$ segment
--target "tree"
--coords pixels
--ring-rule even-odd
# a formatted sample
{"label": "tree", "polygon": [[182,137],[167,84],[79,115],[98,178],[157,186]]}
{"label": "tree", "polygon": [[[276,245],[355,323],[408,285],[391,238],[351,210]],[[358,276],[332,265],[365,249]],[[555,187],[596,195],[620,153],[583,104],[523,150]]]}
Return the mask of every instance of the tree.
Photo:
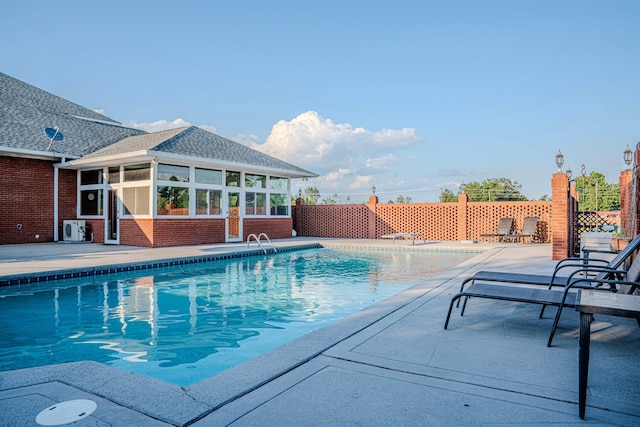
{"label": "tree", "polygon": [[408,196],[406,197],[400,194],[401,195],[398,195],[396,199],[396,203],[402,204],[405,203],[411,203],[411,197]]}
{"label": "tree", "polygon": [[457,202],[458,200],[457,196],[450,190],[448,189],[443,189],[441,193],[440,200],[440,202],[444,203],[447,202]]}
{"label": "tree", "polygon": [[620,191],[619,184],[606,183],[604,174],[594,171],[587,176],[581,176],[575,179],[576,189],[579,195],[579,202],[578,206],[580,211],[587,211],[591,212],[600,211],[608,211],[620,209]]}
{"label": "tree", "polygon": [[468,196],[470,201],[525,201],[528,199],[520,193],[521,185],[517,183],[517,181],[504,178],[492,178],[483,181],[482,183],[476,182],[471,182],[465,185],[465,192]]}
{"label": "tree", "polygon": [[320,199],[320,194],[319,190],[315,187],[308,187],[303,190],[302,195],[303,200],[306,205],[315,205],[317,204],[319,199]]}
{"label": "tree", "polygon": [[329,205],[333,205],[337,203],[336,200],[338,196],[337,193],[335,193],[330,197],[328,197],[324,199],[320,202],[320,204]]}

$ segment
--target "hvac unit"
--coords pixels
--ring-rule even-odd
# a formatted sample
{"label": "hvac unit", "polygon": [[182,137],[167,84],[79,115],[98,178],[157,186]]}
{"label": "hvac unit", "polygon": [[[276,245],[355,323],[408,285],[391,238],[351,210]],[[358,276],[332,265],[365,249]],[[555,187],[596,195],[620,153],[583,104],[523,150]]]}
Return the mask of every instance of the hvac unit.
{"label": "hvac unit", "polygon": [[86,221],[82,220],[63,220],[63,237],[64,241],[81,241],[85,240]]}

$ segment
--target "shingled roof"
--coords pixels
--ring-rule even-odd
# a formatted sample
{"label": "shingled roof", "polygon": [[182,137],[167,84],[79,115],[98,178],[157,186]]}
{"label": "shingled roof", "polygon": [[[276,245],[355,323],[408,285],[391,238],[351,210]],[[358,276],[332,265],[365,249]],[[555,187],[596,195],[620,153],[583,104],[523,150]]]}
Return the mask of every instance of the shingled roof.
{"label": "shingled roof", "polygon": [[194,126],[129,137],[110,146],[85,156],[78,161],[84,163],[89,160],[132,153],[148,152],[149,155],[165,154],[169,156],[176,155],[192,157],[196,159],[207,159],[227,164],[246,165],[273,170],[280,170],[297,176],[306,177],[318,176],[313,173],[220,136]]}
{"label": "shingled roof", "polygon": [[163,154],[167,157],[191,157],[195,160],[232,164],[249,169],[277,170],[291,177],[313,177],[317,175],[278,159],[197,127],[188,127],[152,133],[124,127],[117,121],[4,74],[0,72],[0,151],[11,149],[46,152],[51,140],[43,133],[46,127],[58,127],[65,138],[61,141],[54,141],[50,150],[61,156],[76,158],[71,164],[84,165],[106,158],[131,154],[139,157],[142,153],[151,156]]}
{"label": "shingled roof", "polygon": [[47,127],[58,127],[65,138],[61,141],[55,141],[50,150],[70,156],[80,156],[93,152],[130,136],[144,134],[144,131],[123,127],[117,121],[4,74],[0,72],[0,149],[4,147],[24,150],[47,151],[50,141],[43,131]]}

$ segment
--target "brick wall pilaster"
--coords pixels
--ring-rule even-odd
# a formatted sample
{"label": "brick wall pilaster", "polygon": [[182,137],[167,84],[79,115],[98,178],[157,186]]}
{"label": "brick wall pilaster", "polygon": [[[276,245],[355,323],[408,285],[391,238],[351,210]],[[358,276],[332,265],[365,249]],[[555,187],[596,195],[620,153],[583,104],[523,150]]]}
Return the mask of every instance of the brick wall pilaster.
{"label": "brick wall pilaster", "polygon": [[551,220],[552,224],[552,259],[557,260],[565,258],[570,254],[569,249],[569,218],[570,214],[569,209],[569,183],[566,173],[557,173],[552,176],[551,187],[552,185],[552,216]]}
{"label": "brick wall pilaster", "polygon": [[377,222],[376,207],[378,203],[378,197],[372,194],[369,199],[367,206],[369,207],[368,224],[368,239],[377,239],[377,229],[376,224]]}
{"label": "brick wall pilaster", "polygon": [[457,240],[459,241],[471,239],[468,232],[467,222],[468,214],[467,216],[468,194],[458,194],[457,219]]}
{"label": "brick wall pilaster", "polygon": [[632,212],[633,202],[632,197],[633,193],[632,188],[633,173],[632,170],[626,170],[621,172],[619,179],[620,193],[620,227],[622,232],[628,235],[632,235]]}

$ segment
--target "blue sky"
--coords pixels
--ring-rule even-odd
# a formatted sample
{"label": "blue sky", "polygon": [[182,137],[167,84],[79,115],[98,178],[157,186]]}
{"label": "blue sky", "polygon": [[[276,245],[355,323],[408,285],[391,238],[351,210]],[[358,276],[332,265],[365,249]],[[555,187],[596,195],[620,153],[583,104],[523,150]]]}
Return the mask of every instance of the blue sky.
{"label": "blue sky", "polygon": [[363,1],[350,0],[161,1],[2,1],[3,22],[0,28],[0,71],[132,126],[155,130],[192,123],[320,174],[320,178],[295,183],[295,187],[316,186],[324,197],[337,193],[339,201],[359,202],[367,199],[374,184],[382,203],[401,194],[417,202],[436,202],[443,187],[457,192],[459,183],[504,177],[520,182],[523,194],[533,200],[550,193],[555,155],[560,148],[575,177],[582,167],[605,174],[608,182],[616,182],[624,164],[622,151],[640,141],[640,0],[539,0]]}

